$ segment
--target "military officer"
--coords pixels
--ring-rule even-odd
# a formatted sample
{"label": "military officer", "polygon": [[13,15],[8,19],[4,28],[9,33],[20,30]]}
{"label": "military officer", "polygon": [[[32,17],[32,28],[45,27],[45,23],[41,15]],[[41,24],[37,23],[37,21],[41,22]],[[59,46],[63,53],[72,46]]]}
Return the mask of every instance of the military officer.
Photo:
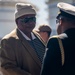
{"label": "military officer", "polygon": [[[49,40],[48,44],[47,45],[47,51],[45,55],[42,67],[41,74],[42,75],[75,75],[75,6],[72,5],[67,3],[61,2],[60,1],[57,5],[57,6],[59,9],[59,13],[56,18],[57,18],[57,22],[58,26],[61,25],[61,31],[62,33],[56,36],[52,36]],[[59,37],[60,41],[59,43],[58,39]]]}

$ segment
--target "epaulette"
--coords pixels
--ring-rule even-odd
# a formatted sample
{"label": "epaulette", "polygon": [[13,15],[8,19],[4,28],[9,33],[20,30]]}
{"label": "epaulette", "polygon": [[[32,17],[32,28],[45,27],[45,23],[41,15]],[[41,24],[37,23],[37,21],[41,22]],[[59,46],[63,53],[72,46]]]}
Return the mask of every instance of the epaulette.
{"label": "epaulette", "polygon": [[59,38],[59,35],[54,35],[56,36],[51,36],[50,39],[53,38]]}

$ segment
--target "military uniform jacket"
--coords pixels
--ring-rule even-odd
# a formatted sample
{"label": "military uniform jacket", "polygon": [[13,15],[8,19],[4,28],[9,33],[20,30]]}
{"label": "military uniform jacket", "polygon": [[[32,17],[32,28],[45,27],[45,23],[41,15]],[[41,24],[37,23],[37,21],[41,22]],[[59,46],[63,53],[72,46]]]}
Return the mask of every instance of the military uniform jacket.
{"label": "military uniform jacket", "polygon": [[43,67],[41,73],[41,75],[75,75],[75,28],[72,28],[65,31],[65,32],[57,36],[61,39],[64,49],[64,59],[65,57],[64,61],[64,65],[62,66],[61,58],[61,54],[59,45],[58,41],[56,37],[52,37],[50,38],[48,43],[47,48],[48,49],[45,57]]}
{"label": "military uniform jacket", "polygon": [[[1,59],[2,57],[1,64],[2,69],[3,67],[2,71],[5,71],[3,69],[5,68],[7,72],[3,72],[8,74],[4,74],[6,75],[40,75],[41,65],[41,63],[35,52],[35,51],[29,44],[22,35],[18,29],[16,29],[9,34],[4,37],[1,42]],[[41,38],[38,36],[42,44],[45,46]],[[35,36],[37,37],[36,34]]]}

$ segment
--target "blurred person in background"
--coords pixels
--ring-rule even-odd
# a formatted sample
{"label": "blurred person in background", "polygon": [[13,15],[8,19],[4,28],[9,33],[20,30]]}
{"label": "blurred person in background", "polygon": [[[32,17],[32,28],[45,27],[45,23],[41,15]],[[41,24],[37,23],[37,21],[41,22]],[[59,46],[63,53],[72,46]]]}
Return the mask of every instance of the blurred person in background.
{"label": "blurred person in background", "polygon": [[51,34],[52,30],[50,26],[43,24],[39,26],[37,31],[40,35],[46,44],[47,44],[49,38]]}
{"label": "blurred person in background", "polygon": [[72,5],[67,3],[61,2],[60,1],[57,5],[58,9],[59,7],[59,11],[60,13],[56,16],[58,17],[56,17],[59,23],[57,24],[61,25],[62,33],[62,34],[54,36],[51,37],[48,42],[47,47],[47,51],[45,55],[42,67],[41,74],[42,75],[75,75],[75,6]]}
{"label": "blurred person in background", "polygon": [[18,28],[15,28],[12,32],[8,34],[4,37],[2,38],[1,43],[1,49],[0,47],[1,53],[0,52],[1,60],[1,66],[2,70],[0,71],[5,71],[3,70],[7,71],[6,73],[10,75],[40,75],[40,72],[43,58],[45,51],[45,45],[43,41],[40,36],[38,36],[36,32],[33,32],[33,30],[36,24],[36,12],[32,5],[30,4],[18,3],[16,4],[15,13],[15,20],[17,27]]}

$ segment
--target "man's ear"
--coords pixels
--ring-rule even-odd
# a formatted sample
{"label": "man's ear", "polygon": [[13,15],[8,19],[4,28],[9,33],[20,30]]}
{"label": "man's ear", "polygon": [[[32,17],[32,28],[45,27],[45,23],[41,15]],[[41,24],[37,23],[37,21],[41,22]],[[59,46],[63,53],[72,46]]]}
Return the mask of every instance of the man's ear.
{"label": "man's ear", "polygon": [[63,22],[60,18],[60,20],[59,24],[60,22],[60,26]]}
{"label": "man's ear", "polygon": [[63,21],[61,18],[59,24],[62,25]]}

